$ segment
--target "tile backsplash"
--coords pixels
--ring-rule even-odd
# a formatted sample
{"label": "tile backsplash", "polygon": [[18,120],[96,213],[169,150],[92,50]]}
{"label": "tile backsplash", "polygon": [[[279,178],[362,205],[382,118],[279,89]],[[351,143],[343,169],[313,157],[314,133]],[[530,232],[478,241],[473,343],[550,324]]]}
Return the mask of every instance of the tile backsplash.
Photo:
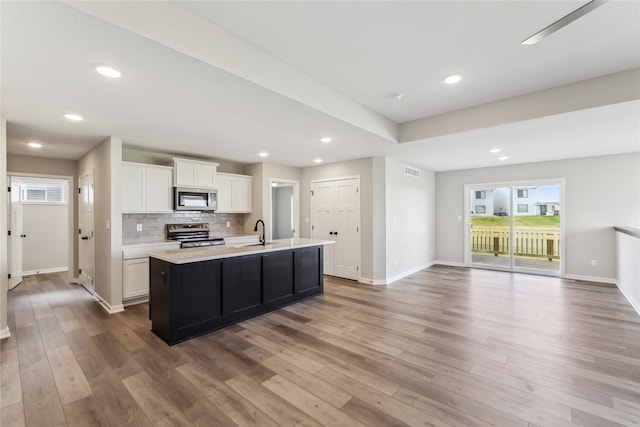
{"label": "tile backsplash", "polygon": [[[123,244],[137,243],[159,241],[166,239],[166,224],[181,223],[198,223],[203,222],[210,223],[210,237],[226,237],[240,235],[244,235],[244,214],[227,214],[204,212],[174,212],[163,214],[123,214],[122,218]],[[142,231],[137,232],[137,224],[142,224]],[[231,225],[227,228],[227,220]]]}

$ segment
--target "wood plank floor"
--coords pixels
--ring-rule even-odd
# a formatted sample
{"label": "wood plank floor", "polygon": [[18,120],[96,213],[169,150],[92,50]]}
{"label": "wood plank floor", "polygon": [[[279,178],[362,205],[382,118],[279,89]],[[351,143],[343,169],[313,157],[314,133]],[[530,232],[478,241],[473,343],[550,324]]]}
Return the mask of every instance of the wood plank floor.
{"label": "wood plank floor", "polygon": [[388,286],[375,287],[333,278],[326,278],[324,295],[169,348],[151,333],[146,304],[135,306],[118,315],[107,315],[83,288],[66,283],[57,273],[31,276],[8,294],[8,314],[11,337],[1,342],[1,426],[54,426],[151,425],[174,426],[274,426],[278,425],[389,426],[640,426],[640,319],[615,287],[531,275],[435,266]]}

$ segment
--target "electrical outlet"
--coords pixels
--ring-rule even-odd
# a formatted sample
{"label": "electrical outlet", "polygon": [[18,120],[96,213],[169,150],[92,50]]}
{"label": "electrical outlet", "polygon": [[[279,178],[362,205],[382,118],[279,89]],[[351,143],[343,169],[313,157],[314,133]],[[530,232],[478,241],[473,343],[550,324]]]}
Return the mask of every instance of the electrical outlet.
{"label": "electrical outlet", "polygon": [[227,221],[226,223],[226,227],[229,228],[231,227],[231,225],[230,221]]}
{"label": "electrical outlet", "polygon": [[397,258],[396,260],[394,257],[393,262],[394,267],[397,267]]}
{"label": "electrical outlet", "polygon": [[142,224],[137,224],[136,226],[136,230],[137,232],[141,232],[142,230]]}
{"label": "electrical outlet", "polygon": [[597,261],[596,259],[592,259],[590,264],[592,268],[593,267],[597,267]]}

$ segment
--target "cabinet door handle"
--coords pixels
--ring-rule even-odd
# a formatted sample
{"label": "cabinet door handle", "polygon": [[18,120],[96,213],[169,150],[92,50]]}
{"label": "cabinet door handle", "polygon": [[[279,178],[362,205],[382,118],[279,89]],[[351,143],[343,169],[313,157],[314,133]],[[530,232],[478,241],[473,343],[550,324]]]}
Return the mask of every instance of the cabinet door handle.
{"label": "cabinet door handle", "polygon": [[332,235],[335,233],[331,231],[330,230],[329,234]]}
{"label": "cabinet door handle", "polygon": [[164,271],[162,273],[161,271],[162,283],[165,284],[166,284],[166,275]]}
{"label": "cabinet door handle", "polygon": [[337,235],[338,235],[338,232],[337,231],[332,234]]}
{"label": "cabinet door handle", "polygon": [[86,236],[81,237],[82,240],[86,240],[90,239]]}
{"label": "cabinet door handle", "polygon": [[26,236],[26,234],[21,234],[20,237],[25,238]]}

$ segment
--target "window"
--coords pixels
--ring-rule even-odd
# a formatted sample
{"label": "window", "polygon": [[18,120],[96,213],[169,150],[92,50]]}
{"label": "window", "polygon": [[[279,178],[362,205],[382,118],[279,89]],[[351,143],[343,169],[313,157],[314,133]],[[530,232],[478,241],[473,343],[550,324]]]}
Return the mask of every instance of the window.
{"label": "window", "polygon": [[475,199],[486,199],[486,192],[484,191],[475,191]]}
{"label": "window", "polygon": [[526,204],[518,204],[517,209],[519,213],[527,213],[528,211],[528,205]]}
{"label": "window", "polygon": [[524,189],[521,189],[517,190],[517,198],[528,198],[528,190]]}
{"label": "window", "polygon": [[486,213],[486,206],[484,205],[477,205],[476,208],[476,213],[480,214],[481,212],[482,214]]}
{"label": "window", "polygon": [[23,203],[46,203],[59,204],[66,203],[65,196],[65,184],[56,182],[57,183],[26,183],[21,186],[21,199]]}

